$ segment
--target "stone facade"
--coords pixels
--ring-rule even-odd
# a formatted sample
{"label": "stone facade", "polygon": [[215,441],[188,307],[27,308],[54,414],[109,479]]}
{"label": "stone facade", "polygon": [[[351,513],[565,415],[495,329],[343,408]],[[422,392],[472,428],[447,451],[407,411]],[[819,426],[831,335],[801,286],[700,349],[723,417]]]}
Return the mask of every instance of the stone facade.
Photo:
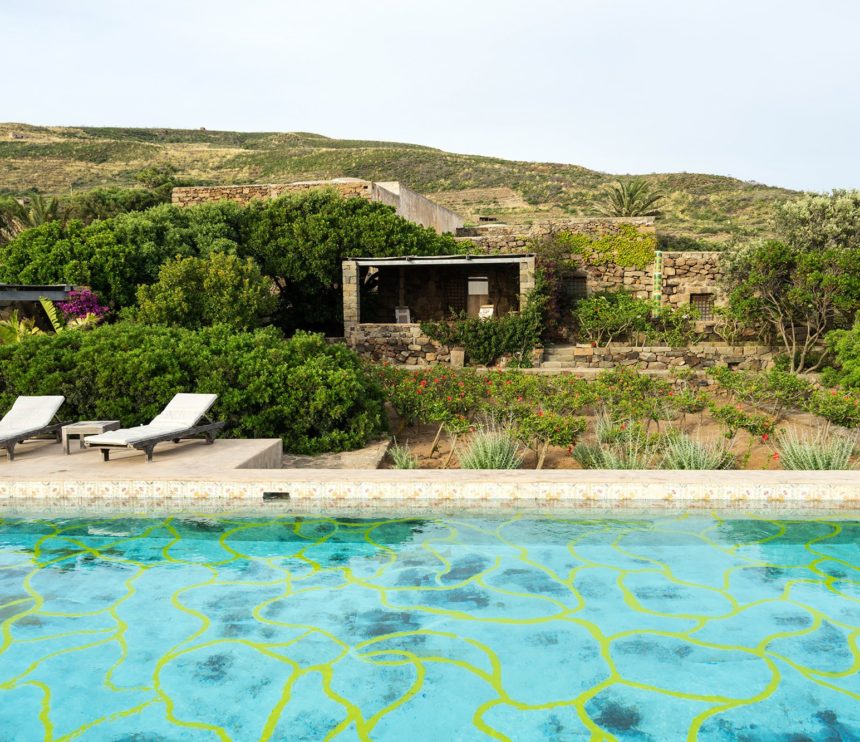
{"label": "stone facade", "polygon": [[770,368],[773,364],[775,353],[771,347],[755,345],[733,346],[723,343],[693,345],[683,348],[673,348],[665,346],[628,346],[594,347],[587,345],[563,346],[547,349],[540,368],[551,369],[583,368],[602,369],[628,365],[636,365],[645,370],[664,370],[680,367],[699,369],[719,365],[724,365],[737,369],[758,371]]}
{"label": "stone facade", "polygon": [[720,252],[662,252],[662,302],[675,307],[690,303],[690,297],[694,294],[713,294],[716,307],[722,305],[725,299],[724,293],[720,285],[722,274],[719,264]]}
{"label": "stone facade", "polygon": [[400,365],[431,365],[437,363],[450,363],[451,353],[449,348],[431,339],[423,333],[419,325],[415,324],[363,323],[365,324],[354,324],[347,330],[346,339],[347,344],[361,354],[377,362],[385,362]]}

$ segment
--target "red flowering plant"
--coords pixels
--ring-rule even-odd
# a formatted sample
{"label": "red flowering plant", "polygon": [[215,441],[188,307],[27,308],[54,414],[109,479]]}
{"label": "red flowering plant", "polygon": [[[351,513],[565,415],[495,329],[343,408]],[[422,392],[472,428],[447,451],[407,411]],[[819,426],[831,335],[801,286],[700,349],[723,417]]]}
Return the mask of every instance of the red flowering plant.
{"label": "red flowering plant", "polygon": [[515,428],[518,439],[528,448],[536,453],[536,469],[541,469],[544,463],[548,449],[550,445],[573,447],[586,428],[586,422],[584,418],[572,416],[544,410],[540,408],[536,410],[521,410],[515,417]]}

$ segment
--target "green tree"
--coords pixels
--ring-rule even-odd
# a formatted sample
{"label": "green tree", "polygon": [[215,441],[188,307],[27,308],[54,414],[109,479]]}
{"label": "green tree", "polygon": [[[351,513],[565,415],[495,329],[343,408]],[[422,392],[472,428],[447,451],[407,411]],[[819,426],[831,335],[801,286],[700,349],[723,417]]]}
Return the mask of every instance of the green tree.
{"label": "green tree", "polygon": [[804,244],[793,245],[777,240],[763,240],[736,246],[725,253],[722,261],[723,279],[734,314],[745,317],[748,325],[763,327],[782,344],[788,357],[790,371],[815,370],[823,360],[824,355],[810,363],[811,353],[831,329],[848,326],[860,307],[860,250]]}
{"label": "green tree", "polygon": [[289,332],[297,327],[338,333],[342,326],[342,295],[341,291],[342,261],[348,257],[367,256],[428,255],[464,252],[464,248],[449,235],[441,235],[399,217],[391,207],[359,198],[344,199],[334,191],[322,189],[302,194],[293,194],[268,202],[254,202],[245,210],[244,229],[239,254],[252,257],[259,263],[264,273],[275,280],[280,296],[279,325]]}
{"label": "green tree", "polygon": [[273,281],[262,275],[259,267],[251,258],[243,259],[227,253],[213,253],[205,258],[188,257],[171,260],[161,266],[158,279],[154,284],[140,286],[137,293],[138,306],[136,320],[143,323],[179,326],[194,329],[215,324],[223,324],[238,330],[250,329],[257,326],[274,311],[277,301]]}
{"label": "green tree", "polygon": [[777,210],[776,219],[777,228],[783,240],[793,246],[811,250],[832,248],[860,250],[860,191],[835,190],[830,194],[809,194],[781,205]]}
{"label": "green tree", "polygon": [[616,217],[635,216],[659,216],[659,206],[664,198],[663,194],[652,190],[649,184],[643,178],[633,178],[625,181],[617,181],[605,187],[596,205],[599,212],[604,215]]}

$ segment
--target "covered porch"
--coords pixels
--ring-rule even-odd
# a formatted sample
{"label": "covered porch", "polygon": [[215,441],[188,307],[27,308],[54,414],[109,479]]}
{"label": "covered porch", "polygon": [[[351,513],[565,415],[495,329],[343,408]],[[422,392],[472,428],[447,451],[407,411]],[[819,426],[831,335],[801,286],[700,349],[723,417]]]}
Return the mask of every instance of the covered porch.
{"label": "covered porch", "polygon": [[425,321],[438,321],[463,312],[472,317],[500,316],[521,310],[525,305],[527,293],[534,287],[534,254],[480,256],[458,255],[422,257],[372,258],[353,258],[343,262],[343,298],[345,331],[358,324],[415,324]]}

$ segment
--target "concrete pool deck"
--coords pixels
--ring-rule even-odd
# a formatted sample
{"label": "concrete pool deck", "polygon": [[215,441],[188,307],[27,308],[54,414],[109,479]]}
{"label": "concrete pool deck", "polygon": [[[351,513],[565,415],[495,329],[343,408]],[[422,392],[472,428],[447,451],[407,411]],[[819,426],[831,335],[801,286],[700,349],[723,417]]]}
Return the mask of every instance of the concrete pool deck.
{"label": "concrete pool deck", "polygon": [[831,513],[840,517],[860,517],[860,472],[720,471],[513,470],[509,471],[325,469],[280,469],[281,440],[224,440],[208,446],[196,440],[157,447],[153,463],[147,464],[140,452],[119,450],[105,463],[97,450],[74,451],[70,456],[63,455],[59,445],[44,442],[24,445],[14,463],[0,458],[0,513],[43,513],[48,514],[103,513],[238,512],[284,514],[354,514],[431,515],[455,512],[585,512],[604,515],[699,510],[770,514],[778,516]]}

